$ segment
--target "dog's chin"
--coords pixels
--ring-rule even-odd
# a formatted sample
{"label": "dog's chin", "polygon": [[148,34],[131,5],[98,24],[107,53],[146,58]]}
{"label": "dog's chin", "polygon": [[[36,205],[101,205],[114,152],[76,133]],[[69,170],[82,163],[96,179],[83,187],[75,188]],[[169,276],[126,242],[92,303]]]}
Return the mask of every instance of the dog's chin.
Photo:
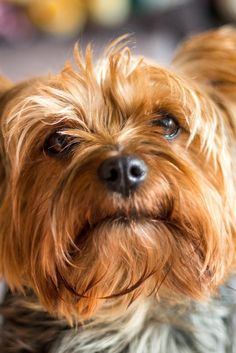
{"label": "dog's chin", "polygon": [[[88,223],[82,228],[77,236],[76,244],[79,251],[74,253],[73,259],[77,268],[82,266],[88,270],[86,277],[88,283],[82,294],[89,297],[90,288],[97,288],[100,293],[95,297],[106,298],[110,298],[119,296],[130,293],[141,286],[155,273],[163,271],[170,255],[170,249],[166,245],[166,252],[162,251],[165,241],[165,237],[160,236],[162,222],[151,215],[143,214],[138,217],[136,215],[118,214],[105,217],[99,219],[93,223]],[[160,278],[154,280],[160,282],[164,276],[160,274]],[[75,276],[80,283],[81,278],[77,273]],[[78,289],[81,293],[81,285],[78,285]]]}

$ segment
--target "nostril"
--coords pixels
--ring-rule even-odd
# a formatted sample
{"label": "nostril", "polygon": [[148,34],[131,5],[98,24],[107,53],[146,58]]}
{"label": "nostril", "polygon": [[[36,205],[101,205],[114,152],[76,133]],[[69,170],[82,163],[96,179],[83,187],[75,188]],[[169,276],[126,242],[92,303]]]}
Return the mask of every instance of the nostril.
{"label": "nostril", "polygon": [[134,187],[138,185],[140,183],[146,178],[147,170],[147,166],[145,162],[141,159],[136,157],[129,157],[128,161],[127,162],[127,179],[130,185]]}
{"label": "nostril", "polygon": [[108,176],[107,174],[106,180],[111,182],[115,182],[119,177],[119,174],[117,169],[114,168],[110,169],[109,174]]}
{"label": "nostril", "polygon": [[139,177],[143,175],[144,171],[138,166],[133,166],[130,168],[130,172],[131,176],[135,177]]}
{"label": "nostril", "polygon": [[99,166],[98,170],[98,174],[100,178],[107,186],[112,188],[116,187],[116,184],[119,184],[121,181],[122,170],[121,169],[121,165],[118,158],[113,157],[106,160]]}

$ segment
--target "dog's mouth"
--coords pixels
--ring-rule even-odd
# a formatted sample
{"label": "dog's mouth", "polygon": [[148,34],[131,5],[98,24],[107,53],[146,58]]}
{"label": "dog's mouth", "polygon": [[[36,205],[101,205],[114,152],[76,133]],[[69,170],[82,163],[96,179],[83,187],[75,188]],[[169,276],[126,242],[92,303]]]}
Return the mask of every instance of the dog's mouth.
{"label": "dog's mouth", "polygon": [[133,212],[129,214],[120,213],[103,217],[100,218],[94,221],[95,222],[88,221],[84,224],[79,232],[78,237],[79,238],[84,236],[84,235],[92,233],[97,230],[101,230],[106,228],[107,227],[119,227],[123,226],[124,228],[134,226],[138,224],[149,223],[153,223],[158,221],[162,221],[165,220],[161,217],[153,214],[144,213],[140,213],[138,214],[134,212]]}
{"label": "dog's mouth", "polygon": [[94,230],[98,228],[100,228],[104,226],[119,225],[128,225],[132,222],[137,221],[138,218],[131,217],[126,215],[118,214],[119,215],[107,216],[106,216],[92,223],[87,222],[83,228],[83,230],[93,231]]}

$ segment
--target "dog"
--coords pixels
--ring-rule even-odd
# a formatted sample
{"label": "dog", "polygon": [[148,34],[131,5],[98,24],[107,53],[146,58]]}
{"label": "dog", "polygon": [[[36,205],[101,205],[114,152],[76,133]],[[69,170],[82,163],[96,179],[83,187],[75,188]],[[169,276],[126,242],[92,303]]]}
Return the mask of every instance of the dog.
{"label": "dog", "polygon": [[163,68],[148,59],[131,55],[126,35],[114,41],[94,65],[90,45],[83,56],[77,45],[74,51],[74,62],[68,62],[60,73],[14,84],[1,77],[0,120],[0,272],[9,288],[1,308],[3,318],[0,353],[186,353],[235,353],[234,324],[235,301],[233,288],[227,282],[235,272],[236,206],[236,29],[224,27],[189,38],[178,50],[169,69]]}

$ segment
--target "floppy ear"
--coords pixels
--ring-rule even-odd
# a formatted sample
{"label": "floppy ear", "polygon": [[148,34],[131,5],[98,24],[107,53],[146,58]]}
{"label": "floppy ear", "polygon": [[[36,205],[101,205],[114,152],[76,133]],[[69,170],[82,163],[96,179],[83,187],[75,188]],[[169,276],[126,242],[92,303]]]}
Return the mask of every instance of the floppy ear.
{"label": "floppy ear", "polygon": [[180,72],[189,78],[200,84],[203,88],[219,106],[228,112],[231,117],[231,122],[234,127],[234,131],[236,134],[236,29],[228,25],[217,30],[207,32],[196,36],[187,41],[179,48],[173,61],[173,66]]}
{"label": "floppy ear", "polygon": [[0,75],[0,96],[2,96],[2,94],[12,86],[11,80],[10,82],[7,78],[3,77],[5,76]]}

